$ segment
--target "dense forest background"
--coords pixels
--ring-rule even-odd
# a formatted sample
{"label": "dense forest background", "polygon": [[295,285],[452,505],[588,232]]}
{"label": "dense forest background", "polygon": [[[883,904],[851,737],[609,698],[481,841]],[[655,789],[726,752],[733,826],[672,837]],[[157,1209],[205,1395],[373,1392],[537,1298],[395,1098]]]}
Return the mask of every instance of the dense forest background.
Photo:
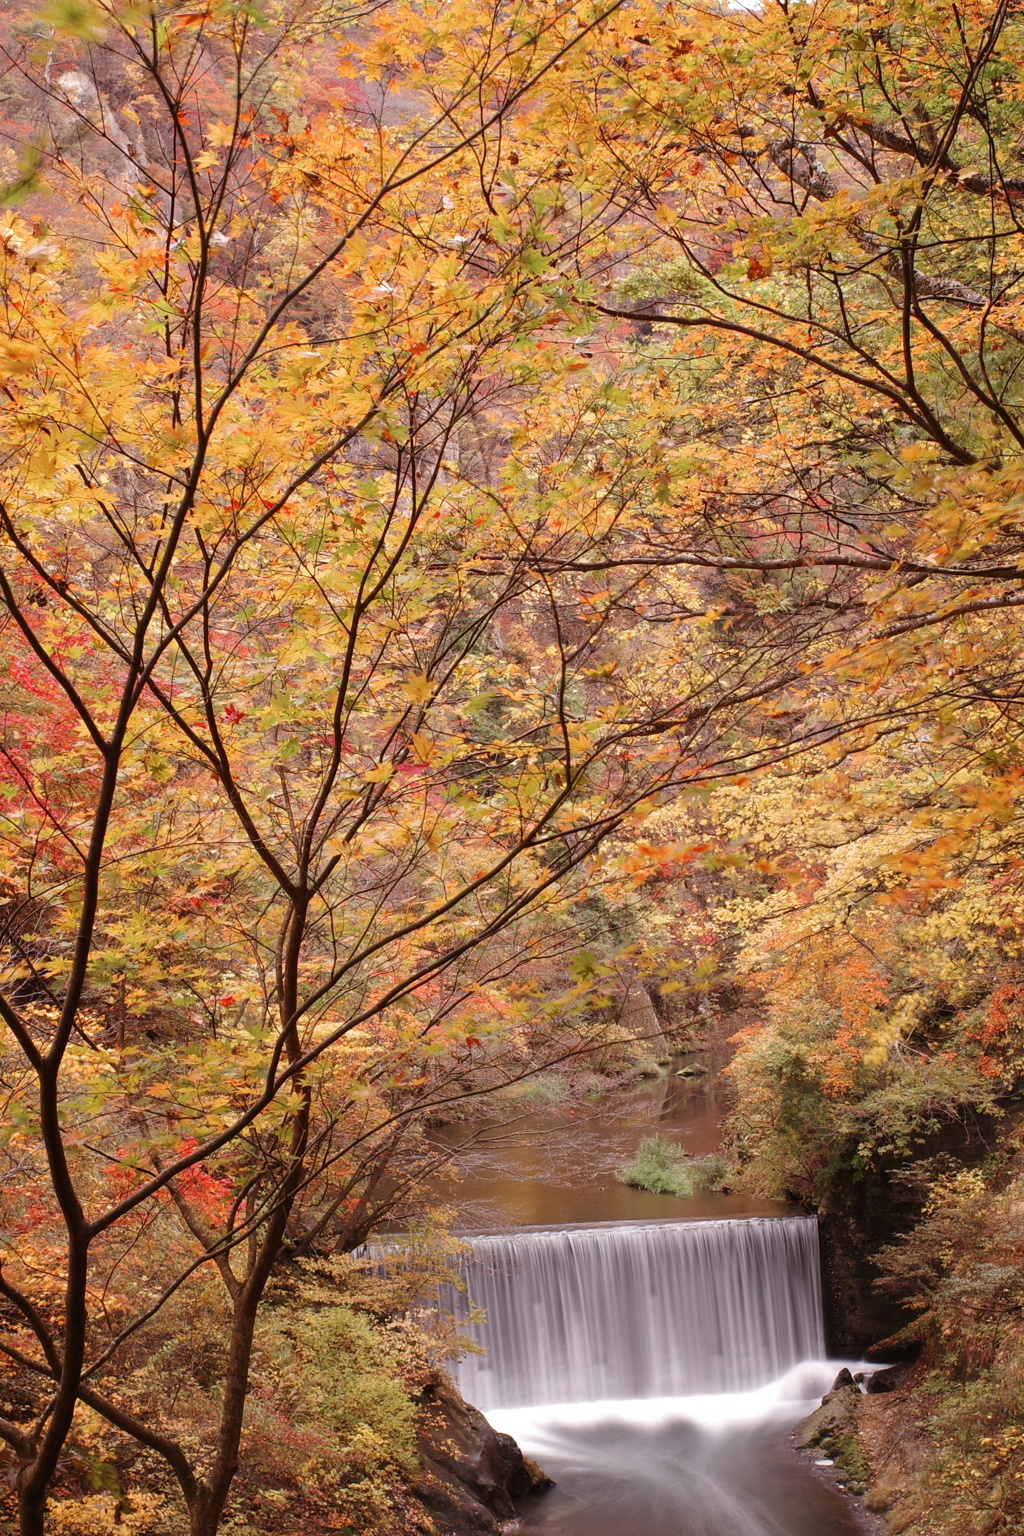
{"label": "dense forest background", "polygon": [[[470,0],[269,3],[55,0],[3,6],[0,88],[0,627],[1,1407],[11,1517],[22,1535],[347,1529],[382,1536],[431,1528],[416,1486],[415,1422],[454,1344],[423,1300],[450,1264],[437,1125],[542,1099],[571,1103],[647,1070],[667,1040],[732,1040],[729,1186],[837,1210],[863,1187],[890,1193],[907,1217],[874,1269],[921,1354],[904,1408],[916,1453],[873,1492],[900,1531],[973,1535],[1024,1524],[1019,1095],[1023,1069],[1021,607],[1024,602],[1024,27],[1017,6],[918,0],[733,5]],[[411,1231],[409,1271],[384,1282],[348,1256],[386,1221]]]}

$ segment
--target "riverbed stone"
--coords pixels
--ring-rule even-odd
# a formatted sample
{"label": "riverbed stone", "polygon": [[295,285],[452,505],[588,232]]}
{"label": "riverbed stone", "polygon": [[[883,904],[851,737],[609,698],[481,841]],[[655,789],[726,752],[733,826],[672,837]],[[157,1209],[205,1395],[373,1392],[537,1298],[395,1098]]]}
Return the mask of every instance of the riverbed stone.
{"label": "riverbed stone", "polygon": [[878,1394],[896,1390],[906,1378],[908,1368],[904,1363],[879,1367],[875,1370],[858,1373],[855,1378],[866,1394]]}

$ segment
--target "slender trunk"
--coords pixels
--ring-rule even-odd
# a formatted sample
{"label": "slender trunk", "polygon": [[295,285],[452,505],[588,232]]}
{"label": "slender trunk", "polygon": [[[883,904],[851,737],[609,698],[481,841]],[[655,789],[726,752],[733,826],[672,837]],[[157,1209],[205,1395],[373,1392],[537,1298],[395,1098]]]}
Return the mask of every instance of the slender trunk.
{"label": "slender trunk", "polygon": [[212,1491],[204,1486],[200,1491],[190,1509],[189,1536],[216,1536],[226,1496],[215,1501]]}
{"label": "slender trunk", "polygon": [[44,1536],[45,1509],[47,1497],[46,1487],[40,1493],[19,1484],[18,1493],[19,1536]]}
{"label": "slender trunk", "polygon": [[237,1301],[230,1339],[217,1451],[208,1476],[200,1486],[190,1512],[189,1536],[216,1536],[222,1514],[237,1470],[239,1445],[248,1393],[249,1375],[256,1319],[265,1284],[265,1275],[247,1284]]}
{"label": "slender trunk", "polygon": [[[292,1123],[288,1171],[280,1191],[280,1198],[252,1260],[246,1280],[234,1297],[234,1308],[216,1453],[207,1476],[197,1488],[189,1507],[190,1519],[189,1536],[216,1536],[238,1464],[238,1455],[247,1399],[255,1327],[265,1288],[282,1247],[292,1207],[302,1181],[308,1140],[310,1108],[309,1093],[300,1080],[295,1083],[302,1101]],[[285,932],[279,974],[282,1016],[286,1029],[285,1050],[290,1060],[297,1060],[301,1049],[293,1021],[298,1001],[298,966],[302,948],[307,903],[304,899],[293,906]]]}
{"label": "slender trunk", "polygon": [[194,1499],[189,1502],[190,1521],[189,1536],[216,1536],[238,1464],[238,1454],[247,1400],[254,1333],[259,1310],[269,1276],[280,1253],[295,1192],[303,1169],[308,1113],[308,1100],[293,1132],[292,1165],[283,1199],[268,1225],[268,1229],[245,1284],[235,1297],[217,1447],[209,1474],[196,1489]]}
{"label": "slender trunk", "polygon": [[77,1402],[86,1348],[89,1241],[84,1214],[75,1190],[65,1156],[56,1089],[56,1071],[48,1069],[40,1075],[40,1125],[50,1167],[52,1186],[62,1209],[67,1231],[67,1278],[65,1287],[62,1350],[42,1343],[56,1380],[45,1426],[36,1441],[34,1455],[21,1466],[17,1481],[19,1508],[19,1536],[43,1536],[48,1491],[69,1434]]}

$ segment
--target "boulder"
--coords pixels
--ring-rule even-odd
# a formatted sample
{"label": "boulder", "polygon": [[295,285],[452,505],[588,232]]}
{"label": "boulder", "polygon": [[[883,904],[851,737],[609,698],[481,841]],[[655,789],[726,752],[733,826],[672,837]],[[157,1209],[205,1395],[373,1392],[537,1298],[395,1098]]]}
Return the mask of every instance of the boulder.
{"label": "boulder", "polygon": [[900,1363],[881,1367],[872,1371],[858,1372],[855,1379],[866,1394],[888,1393],[898,1387],[906,1375],[906,1367]]}
{"label": "boulder", "polygon": [[481,1412],[465,1401],[448,1379],[441,1376],[423,1392],[417,1437],[424,1470],[415,1490],[437,1525],[440,1536],[493,1536],[515,1513],[514,1500],[547,1491],[554,1484],[534,1462],[524,1456],[513,1438],[495,1431]]}
{"label": "boulder", "polygon": [[827,1445],[836,1436],[855,1432],[857,1404],[859,1390],[849,1370],[844,1368],[838,1375],[830,1391],[822,1398],[820,1406],[798,1424],[793,1432],[794,1441],[799,1448],[806,1449]]}

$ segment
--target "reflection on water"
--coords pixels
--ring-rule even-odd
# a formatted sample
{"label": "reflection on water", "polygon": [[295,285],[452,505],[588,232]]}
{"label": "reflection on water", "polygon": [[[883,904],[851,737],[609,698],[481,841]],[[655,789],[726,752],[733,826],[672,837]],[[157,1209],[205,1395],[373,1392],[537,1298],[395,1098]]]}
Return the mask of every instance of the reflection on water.
{"label": "reflection on water", "polygon": [[651,1400],[492,1412],[488,1416],[498,1429],[514,1434],[528,1453],[538,1458],[558,1484],[548,1496],[527,1502],[517,1529],[555,1536],[853,1536],[862,1529],[848,1501],[834,1486],[820,1481],[784,1448],[783,1432],[814,1407],[838,1367],[811,1363],[792,1370],[780,1381],[756,1392],[701,1398]]}
{"label": "reflection on water", "polygon": [[727,1106],[720,1074],[715,1070],[694,1081],[674,1075],[697,1057],[675,1059],[665,1076],[629,1090],[606,1094],[587,1106],[565,1113],[546,1112],[524,1115],[514,1122],[463,1123],[439,1133],[439,1139],[461,1149],[456,1160],[460,1179],[453,1198],[462,1231],[499,1230],[512,1226],[626,1220],[723,1218],[787,1213],[784,1203],[745,1196],[698,1192],[689,1200],[635,1190],[617,1181],[613,1173],[634,1155],[641,1138],[657,1133],[679,1144],[688,1154],[698,1156],[718,1149]]}

